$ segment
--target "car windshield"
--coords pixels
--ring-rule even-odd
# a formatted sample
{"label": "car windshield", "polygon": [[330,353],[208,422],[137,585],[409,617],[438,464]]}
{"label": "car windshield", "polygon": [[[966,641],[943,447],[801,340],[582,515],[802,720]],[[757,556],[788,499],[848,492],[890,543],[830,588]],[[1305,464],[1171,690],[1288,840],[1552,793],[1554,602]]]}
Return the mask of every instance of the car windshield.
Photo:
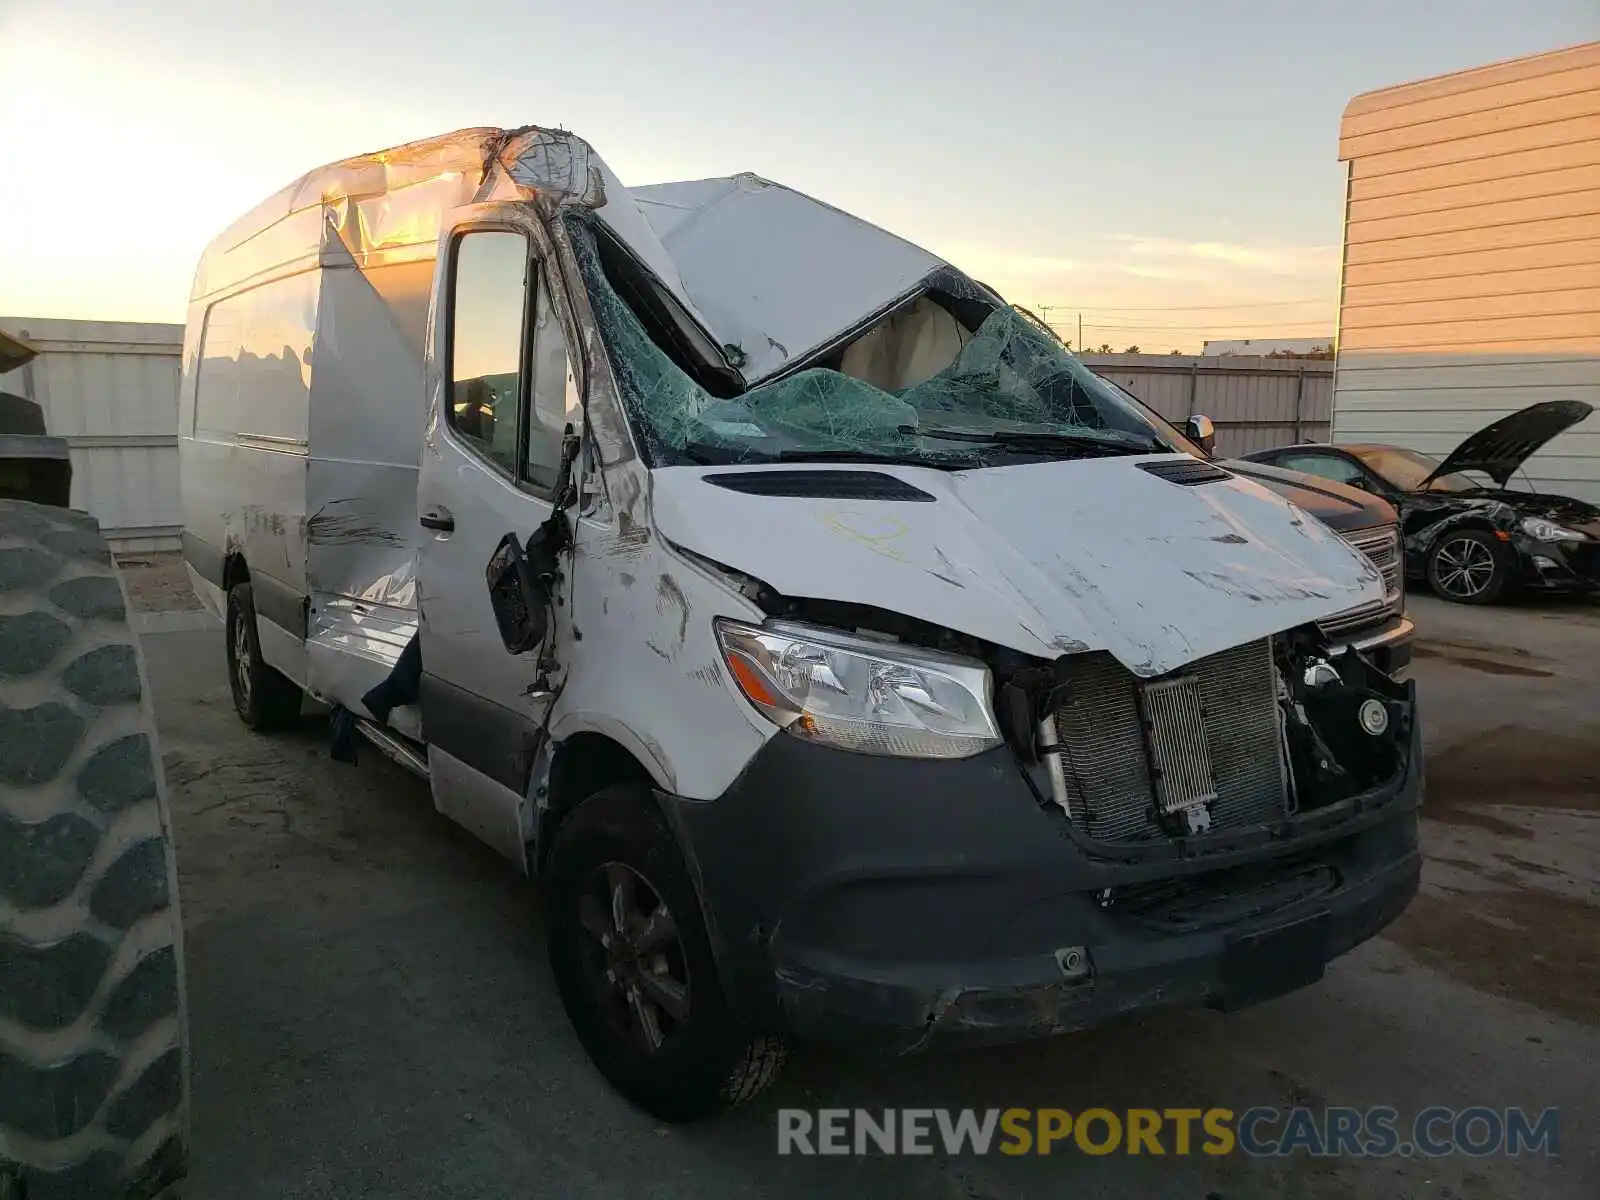
{"label": "car windshield", "polygon": [[[1034,459],[1173,452],[1173,439],[1079,361],[1037,319],[1010,307],[995,308],[972,330],[944,317],[949,361],[909,386],[880,386],[846,370],[817,366],[725,396],[714,395],[653,339],[635,310],[619,295],[589,227],[574,220],[572,241],[631,419],[658,463],[707,463],[846,459],[906,462],[955,469]],[[850,364],[849,348],[829,362]]]}
{"label": "car windshield", "polygon": [[[1418,490],[1424,480],[1439,467],[1440,461],[1424,454],[1396,447],[1372,447],[1353,450],[1354,454],[1378,475],[1399,490],[1408,492]],[[1442,492],[1461,492],[1481,489],[1482,485],[1463,473],[1452,473],[1433,479],[1426,490]]]}

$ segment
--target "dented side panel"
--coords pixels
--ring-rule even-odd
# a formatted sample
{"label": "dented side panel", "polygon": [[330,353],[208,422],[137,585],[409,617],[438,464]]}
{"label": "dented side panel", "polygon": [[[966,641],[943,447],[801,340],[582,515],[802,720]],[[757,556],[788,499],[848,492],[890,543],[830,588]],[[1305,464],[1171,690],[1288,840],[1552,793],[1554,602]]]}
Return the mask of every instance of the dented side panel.
{"label": "dented side panel", "polygon": [[631,749],[662,789],[690,800],[713,800],[722,793],[777,728],[761,719],[739,694],[722,661],[711,624],[717,615],[760,620],[760,610],[633,523],[625,527],[620,520],[610,523],[580,522],[572,568],[575,596],[585,597],[574,625],[583,636],[570,655],[565,687],[553,714],[552,736],[559,741],[583,730],[603,734]]}
{"label": "dented side panel", "polygon": [[[729,678],[714,638],[713,621],[718,615],[760,621],[760,608],[665,542],[652,527],[652,489],[656,476],[640,461],[581,279],[565,253],[559,259],[569,266],[559,297],[573,342],[579,343],[587,387],[585,417],[594,474],[583,482],[588,515],[576,521],[565,605],[558,610],[556,655],[564,665],[561,690],[550,715],[550,736],[557,743],[583,731],[604,735],[630,751],[663,789],[691,801],[719,797],[777,729],[752,710]],[[557,246],[565,247],[563,225],[552,226]]]}
{"label": "dented side panel", "polygon": [[[307,685],[314,694],[358,710],[359,697],[388,673],[416,628],[416,583],[419,534],[416,505],[417,469],[424,416],[426,323],[434,270],[430,260],[323,271],[310,414],[310,444],[304,529],[309,604]],[[414,707],[394,714],[396,727],[410,734],[421,728]]]}

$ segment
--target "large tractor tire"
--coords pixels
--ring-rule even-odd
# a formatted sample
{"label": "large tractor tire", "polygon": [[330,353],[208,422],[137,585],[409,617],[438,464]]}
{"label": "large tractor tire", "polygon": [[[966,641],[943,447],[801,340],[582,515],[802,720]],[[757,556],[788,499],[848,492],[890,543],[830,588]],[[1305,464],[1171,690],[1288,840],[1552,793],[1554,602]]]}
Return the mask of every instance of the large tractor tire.
{"label": "large tractor tire", "polygon": [[183,959],[170,815],[147,680],[121,582],[95,520],[83,512],[0,498],[0,1200],[129,1200],[153,1195],[186,1169],[189,1135],[187,1027]]}

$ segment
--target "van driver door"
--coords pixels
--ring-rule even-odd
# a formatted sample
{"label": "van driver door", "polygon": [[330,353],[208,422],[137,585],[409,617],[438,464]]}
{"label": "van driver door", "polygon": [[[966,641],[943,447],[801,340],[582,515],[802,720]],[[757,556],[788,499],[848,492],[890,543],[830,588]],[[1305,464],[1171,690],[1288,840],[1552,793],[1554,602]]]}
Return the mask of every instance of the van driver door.
{"label": "van driver door", "polygon": [[565,424],[580,422],[565,333],[550,299],[547,272],[528,233],[514,223],[460,226],[452,232],[439,265],[440,301],[435,305],[433,390],[418,482],[420,635],[423,672],[420,701],[436,807],[525,868],[526,793],[536,738],[550,699],[536,690],[537,654],[510,655],[501,642],[485,579],[485,567],[506,532],[525,540],[549,515]]}

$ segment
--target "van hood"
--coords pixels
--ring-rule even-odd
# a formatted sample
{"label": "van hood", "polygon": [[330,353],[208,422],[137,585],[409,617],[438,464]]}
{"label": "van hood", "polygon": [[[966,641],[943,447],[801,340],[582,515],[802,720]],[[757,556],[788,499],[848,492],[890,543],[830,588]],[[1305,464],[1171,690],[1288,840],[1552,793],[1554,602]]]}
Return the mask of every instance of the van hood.
{"label": "van hood", "polygon": [[1198,465],[1188,456],[1156,455],[1047,462],[955,472],[896,464],[846,468],[792,463],[716,468],[674,465],[651,472],[651,514],[657,533],[679,547],[757,578],[791,597],[853,602],[901,613],[1038,657],[1105,649],[1137,676],[1158,676],[1207,655],[1384,598],[1381,580],[1369,561],[1321,523],[1255,483],[1227,474],[1198,485],[1170,482],[1143,466]]}

